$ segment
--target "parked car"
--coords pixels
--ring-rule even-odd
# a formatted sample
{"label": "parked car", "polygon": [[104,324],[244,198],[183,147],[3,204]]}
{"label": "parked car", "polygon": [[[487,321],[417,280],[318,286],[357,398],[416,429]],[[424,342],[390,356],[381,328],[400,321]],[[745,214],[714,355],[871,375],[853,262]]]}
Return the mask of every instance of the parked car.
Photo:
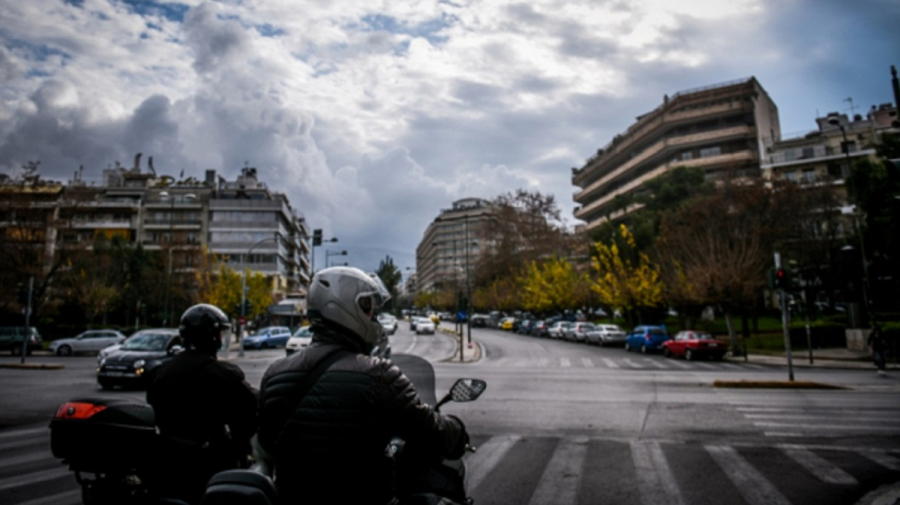
{"label": "parked car", "polygon": [[396,317],[390,314],[381,314],[378,316],[378,320],[387,335],[391,335],[395,334],[398,328],[398,323]]}
{"label": "parked car", "polygon": [[415,332],[417,335],[424,334],[435,334],[435,323],[431,319],[427,318],[421,318],[416,324]]}
{"label": "parked car", "polygon": [[663,343],[670,339],[668,333],[664,327],[660,326],[637,326],[628,335],[625,342],[625,350],[630,351],[634,349],[638,349],[645,354],[652,351],[660,350]]}
{"label": "parked car", "polygon": [[530,330],[530,335],[538,337],[548,337],[548,330],[549,326],[542,320],[535,321]]}
{"label": "parked car", "polygon": [[710,333],[688,330],[677,332],[674,338],[663,343],[663,353],[668,357],[677,357],[684,356],[686,360],[691,360],[699,358],[713,358],[718,360],[722,360],[727,351],[728,345],[715,339]]}
{"label": "parked car", "polygon": [[535,322],[534,320],[526,319],[521,319],[517,327],[515,327],[515,332],[518,334],[529,335],[532,327]]}
{"label": "parked car", "polygon": [[558,320],[551,325],[548,329],[548,335],[550,338],[561,339],[565,338],[564,333],[567,328],[573,324],[573,323],[563,320]]}
{"label": "parked car", "polygon": [[513,325],[516,319],[517,318],[511,317],[505,317],[498,322],[498,327],[503,330],[509,331],[513,331]]}
{"label": "parked car", "polygon": [[107,347],[112,345],[121,344],[126,340],[126,336],[118,331],[114,330],[87,330],[74,337],[61,339],[51,342],[48,348],[50,351],[60,356],[69,356],[75,353],[84,352],[98,352]]}
{"label": "parked car", "polygon": [[595,332],[596,329],[593,323],[585,322],[574,322],[564,330],[564,338],[568,340],[573,340],[577,342],[587,342],[588,338],[587,334],[590,332]]}
{"label": "parked car", "polygon": [[118,385],[125,386],[146,386],[146,378],[152,370],[164,363],[183,350],[182,340],[177,329],[149,329],[139,331],[130,337],[116,350],[105,356],[100,363],[97,372],[97,380],[101,388],[108,389]]}
{"label": "parked car", "polygon": [[288,356],[306,347],[311,343],[312,333],[309,326],[303,326],[294,332],[294,333],[288,340],[285,347],[285,351]]}
{"label": "parked car", "polygon": [[290,329],[282,326],[271,326],[262,328],[250,335],[246,336],[243,340],[243,345],[244,349],[263,349],[270,348],[285,347],[287,342],[291,335]]}
{"label": "parked car", "polygon": [[616,325],[608,324],[600,324],[595,325],[596,331],[588,333],[587,337],[588,343],[601,345],[616,344],[621,345],[626,341],[627,333]]}
{"label": "parked car", "polygon": [[471,323],[472,327],[488,327],[490,324],[490,317],[487,315],[480,314],[476,314],[471,317]]}
{"label": "parked car", "polygon": [[42,348],[42,339],[40,334],[35,327],[27,327],[8,326],[6,327],[0,327],[0,349],[6,349],[10,351],[12,355],[20,355],[22,351],[23,341],[27,339],[26,354],[29,355],[35,350]]}

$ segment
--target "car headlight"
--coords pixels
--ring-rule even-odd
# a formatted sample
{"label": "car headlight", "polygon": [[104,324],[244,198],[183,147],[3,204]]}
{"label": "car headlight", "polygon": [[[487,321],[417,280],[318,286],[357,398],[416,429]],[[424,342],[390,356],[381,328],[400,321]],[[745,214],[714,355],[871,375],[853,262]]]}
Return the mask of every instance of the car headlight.
{"label": "car headlight", "polygon": [[135,369],[142,368],[144,367],[145,363],[145,361],[141,359],[137,360],[136,360],[133,365]]}

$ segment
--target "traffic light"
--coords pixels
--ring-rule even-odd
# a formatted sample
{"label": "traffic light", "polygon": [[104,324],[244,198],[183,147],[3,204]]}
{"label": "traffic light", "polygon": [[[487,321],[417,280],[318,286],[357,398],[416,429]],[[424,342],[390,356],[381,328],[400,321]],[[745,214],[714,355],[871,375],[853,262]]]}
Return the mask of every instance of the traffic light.
{"label": "traffic light", "polygon": [[789,286],[788,279],[788,271],[784,268],[779,268],[775,270],[774,279],[775,289],[785,289]]}
{"label": "traffic light", "polygon": [[322,243],[322,229],[314,229],[313,232],[313,246],[320,246]]}

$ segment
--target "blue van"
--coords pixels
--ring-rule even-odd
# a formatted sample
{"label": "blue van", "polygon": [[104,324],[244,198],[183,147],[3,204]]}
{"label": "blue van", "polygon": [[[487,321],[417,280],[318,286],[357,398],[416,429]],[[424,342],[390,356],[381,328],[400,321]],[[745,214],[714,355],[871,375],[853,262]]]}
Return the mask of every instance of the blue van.
{"label": "blue van", "polygon": [[660,350],[663,343],[671,338],[664,326],[657,326],[645,325],[635,327],[628,335],[625,342],[625,350],[628,351],[639,349],[643,354],[647,354],[648,352]]}

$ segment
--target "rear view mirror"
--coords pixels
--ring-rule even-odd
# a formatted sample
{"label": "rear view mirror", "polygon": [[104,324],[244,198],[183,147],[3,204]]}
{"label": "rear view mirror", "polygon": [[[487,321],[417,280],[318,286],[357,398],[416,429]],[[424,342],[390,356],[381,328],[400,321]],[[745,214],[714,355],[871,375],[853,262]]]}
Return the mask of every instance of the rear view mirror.
{"label": "rear view mirror", "polygon": [[479,379],[458,379],[451,389],[449,393],[445,396],[437,403],[436,408],[450,401],[459,402],[467,402],[474,401],[483,393],[486,388],[486,382]]}
{"label": "rear view mirror", "polygon": [[185,348],[180,345],[176,344],[169,348],[168,353],[170,355],[175,355],[183,351],[184,349]]}

